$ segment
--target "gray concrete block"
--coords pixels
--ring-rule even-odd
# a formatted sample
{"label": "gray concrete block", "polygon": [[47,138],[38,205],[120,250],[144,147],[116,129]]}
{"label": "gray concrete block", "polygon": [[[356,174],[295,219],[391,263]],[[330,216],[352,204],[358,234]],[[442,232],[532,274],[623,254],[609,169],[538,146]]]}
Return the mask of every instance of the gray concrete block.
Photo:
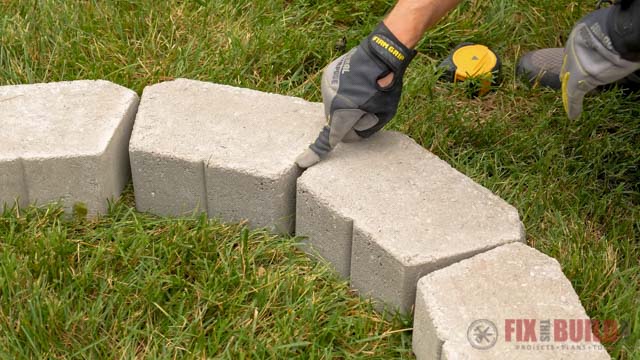
{"label": "gray concrete block", "polygon": [[227,169],[210,164],[205,167],[207,198],[210,213],[217,217],[233,222],[248,220],[253,227],[267,227],[282,233],[293,233],[295,210],[295,197],[296,181],[302,171],[295,165],[275,177],[261,176],[231,169]]}
{"label": "gray concrete block", "polygon": [[21,204],[34,203],[41,204],[60,201],[68,212],[77,203],[85,204],[90,216],[106,212],[109,199],[117,199],[130,176],[128,144],[138,103],[138,97],[133,91],[109,82],[99,81],[79,81],[0,87],[0,190],[0,203],[11,204],[19,197]]}
{"label": "gray concrete block", "polygon": [[[569,320],[580,320],[587,325],[589,319],[569,281],[565,277],[557,261],[523,244],[514,243],[502,246],[432,273],[422,278],[418,284],[414,321],[413,350],[418,359],[609,359],[610,357],[596,339],[584,332],[579,337],[577,331],[573,333],[576,341],[565,339],[564,323],[570,329]],[[550,320],[549,339],[545,342],[543,321]],[[525,326],[525,319],[531,327]],[[477,336],[484,332],[485,336]],[[558,329],[553,327],[557,323]]]}
{"label": "gray concrete block", "polygon": [[11,157],[0,158],[0,210],[2,210],[5,205],[10,207],[17,203],[19,206],[26,206],[28,203],[28,193],[25,185],[24,176],[24,168],[20,159]]}
{"label": "gray concrete block", "polygon": [[148,87],[144,90],[130,146],[134,184],[137,206],[140,210],[158,214],[179,216],[196,211],[206,211],[210,217],[232,222],[248,220],[251,227],[267,227],[280,232],[292,232],[295,209],[295,187],[300,171],[294,161],[297,155],[313,141],[324,122],[322,105],[295,98],[193,80],[178,79]]}
{"label": "gray concrete block", "polygon": [[[409,310],[415,299],[415,289],[418,279],[423,275],[479,253],[510,242],[524,241],[524,230],[516,209],[430,153],[403,134],[391,132],[382,132],[360,143],[342,144],[324,160],[304,173],[298,181],[297,235],[308,236],[307,246],[335,265],[341,275],[350,275],[352,286],[366,296],[370,296],[403,311]],[[333,216],[315,216],[328,212]],[[348,229],[352,221],[354,229]]]}
{"label": "gray concrete block", "polygon": [[137,210],[145,212],[151,212],[157,215],[168,216],[186,215],[194,213],[206,212],[207,201],[204,176],[204,163],[200,159],[186,157],[180,158],[173,157],[169,154],[160,155],[155,153],[136,150],[130,150],[133,183]]}
{"label": "gray concrete block", "polygon": [[330,262],[337,273],[346,278],[350,275],[350,256],[340,256],[346,254],[351,254],[351,241],[353,234],[353,220],[341,215],[339,210],[331,209],[331,204],[323,202],[322,197],[305,186],[304,182],[298,182],[296,208],[296,234],[307,237],[301,244],[301,249],[315,257]]}

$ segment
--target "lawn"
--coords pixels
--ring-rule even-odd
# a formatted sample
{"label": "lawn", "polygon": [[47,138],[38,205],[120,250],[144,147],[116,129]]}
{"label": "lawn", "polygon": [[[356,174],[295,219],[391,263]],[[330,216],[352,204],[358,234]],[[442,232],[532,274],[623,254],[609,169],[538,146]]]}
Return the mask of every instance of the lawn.
{"label": "lawn", "polygon": [[240,224],[226,225],[200,217],[180,219],[163,219],[134,212],[132,192],[129,188],[125,200],[113,205],[109,215],[93,221],[65,219],[59,207],[6,211],[0,220],[0,316],[0,359],[92,358],[103,359],[128,358],[200,358],[213,357],[229,359],[256,358],[407,358],[410,354],[410,320],[397,317],[386,319],[352,293],[345,282],[339,281],[325,264],[313,262],[295,250],[293,239],[273,236],[263,231],[249,231]]}
{"label": "lawn", "polygon": [[[323,264],[312,263],[293,246],[297,240],[244,230],[241,224],[221,224],[201,218],[163,219],[135,212],[130,188],[123,201],[113,205],[111,214],[95,221],[63,219],[58,208],[5,210],[0,219],[0,358],[56,358],[205,357],[410,358],[410,320],[399,318],[385,320],[360,299]],[[588,99],[580,121],[566,119],[558,92],[530,87],[515,76],[517,58],[527,50],[561,45],[575,22],[594,4],[563,0],[466,1],[435,28],[429,31],[419,46],[420,53],[408,70],[400,111],[388,128],[406,133],[435,154],[517,207],[527,230],[527,243],[558,260],[592,318],[615,320],[626,325],[622,339],[606,347],[616,359],[640,359],[640,107],[637,95],[625,96],[616,88]],[[320,100],[319,80],[323,66],[343,51],[340,44],[344,36],[348,49],[366,35],[392,5],[394,1],[282,0],[204,0],[182,1],[106,0],[102,1],[0,0],[0,85],[82,79],[106,79],[141,92],[146,85],[178,77],[202,80]],[[478,99],[468,99],[464,87],[438,83],[434,68],[450,49],[464,40],[488,44],[503,57],[503,80],[493,93]]]}

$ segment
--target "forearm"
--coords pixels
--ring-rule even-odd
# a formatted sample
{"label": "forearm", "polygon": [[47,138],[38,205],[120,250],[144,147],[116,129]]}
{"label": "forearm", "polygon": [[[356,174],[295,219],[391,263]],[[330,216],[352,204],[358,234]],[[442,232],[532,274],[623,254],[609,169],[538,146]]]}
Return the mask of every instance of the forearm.
{"label": "forearm", "polygon": [[384,20],[385,24],[398,39],[407,47],[412,48],[419,42],[426,30],[434,25],[452,9],[463,0],[398,0],[397,4]]}

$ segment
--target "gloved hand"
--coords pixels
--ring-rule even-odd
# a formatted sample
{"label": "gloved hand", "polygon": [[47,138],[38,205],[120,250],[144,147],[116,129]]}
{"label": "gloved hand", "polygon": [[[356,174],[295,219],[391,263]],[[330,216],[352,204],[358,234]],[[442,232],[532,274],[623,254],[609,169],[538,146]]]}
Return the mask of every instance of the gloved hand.
{"label": "gloved hand", "polygon": [[[621,5],[617,4],[612,6],[594,11],[579,21],[572,31],[565,47],[564,59],[560,77],[562,84],[562,94],[564,106],[569,118],[573,120],[578,118],[582,112],[584,95],[599,86],[608,84],[619,80],[631,74],[640,68],[640,62],[633,60],[626,59],[614,46],[618,39],[625,40],[616,29],[626,26],[624,23],[625,19],[620,15]],[[632,27],[640,25],[631,23]]]}
{"label": "gloved hand", "polygon": [[[328,125],[324,126],[315,142],[295,160],[300,168],[307,168],[315,164],[341,141],[355,141],[369,136],[381,129],[396,113],[401,94],[404,72],[416,53],[402,44],[383,23],[380,23],[373,32],[356,47],[327,66],[323,74],[321,88]],[[393,80],[388,86],[382,87],[378,84],[378,80],[386,76],[393,72]]]}

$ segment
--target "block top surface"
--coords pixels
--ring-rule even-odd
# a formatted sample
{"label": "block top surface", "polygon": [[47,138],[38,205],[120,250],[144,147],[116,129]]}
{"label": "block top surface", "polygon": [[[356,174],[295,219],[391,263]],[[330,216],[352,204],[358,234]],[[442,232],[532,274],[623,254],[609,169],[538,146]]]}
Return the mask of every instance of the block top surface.
{"label": "block top surface", "polygon": [[301,99],[211,83],[182,79],[178,79],[145,88],[135,125],[130,150],[152,152],[196,161],[204,160],[209,167],[218,167],[253,173],[258,172],[264,176],[275,176],[296,166],[294,160],[316,137],[324,123],[322,104],[306,102]]}
{"label": "block top surface", "polygon": [[133,91],[107,81],[84,80],[43,84],[0,86],[0,158],[8,159],[23,158],[43,158],[101,154],[105,150],[114,133],[133,103],[137,103],[138,97]]}
{"label": "block top surface", "polygon": [[[585,320],[589,319],[569,280],[565,277],[558,262],[554,259],[532,248],[520,243],[512,243],[475,256],[425,276],[418,283],[418,297],[424,298],[439,339],[444,342],[443,353],[449,359],[609,359],[608,355],[598,342],[592,338],[574,342],[553,337],[554,329],[550,330],[552,338],[546,343],[540,340],[541,320],[551,320],[552,327],[555,321]],[[499,334],[495,345],[487,349],[477,349],[471,346],[468,334],[473,322],[482,319],[490,320]],[[518,349],[515,345],[545,345],[554,344],[555,350],[548,348],[529,351]],[[535,321],[535,335],[530,329],[525,340],[523,319]],[[583,345],[589,351],[561,347]]]}
{"label": "block top surface", "polygon": [[324,160],[307,170],[298,181],[299,185],[336,211],[354,221],[354,225],[374,238],[383,247],[404,264],[411,265],[421,264],[436,259],[490,248],[504,243],[523,240],[524,234],[517,210],[496,196],[427,151],[406,136],[396,132],[381,132],[368,139],[357,143],[341,144]]}

